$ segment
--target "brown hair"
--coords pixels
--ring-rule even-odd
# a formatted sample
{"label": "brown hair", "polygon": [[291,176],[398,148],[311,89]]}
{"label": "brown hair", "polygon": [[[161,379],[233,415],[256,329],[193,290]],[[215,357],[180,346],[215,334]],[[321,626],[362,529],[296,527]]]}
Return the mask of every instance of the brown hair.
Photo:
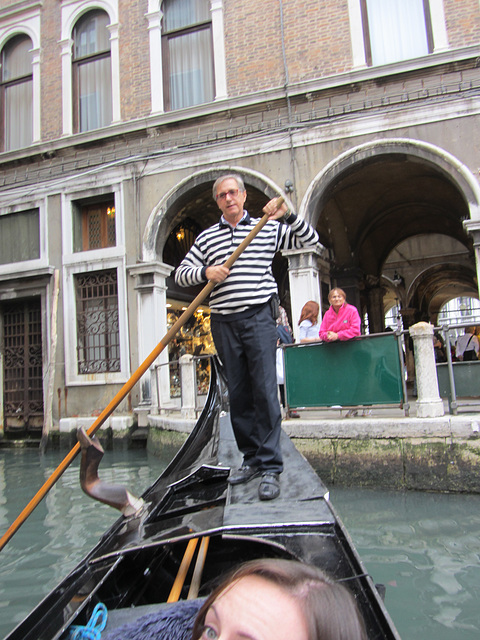
{"label": "brown hair", "polygon": [[337,582],[315,567],[298,561],[278,559],[261,559],[247,562],[231,573],[209,596],[201,607],[194,624],[192,640],[199,640],[203,632],[206,614],[211,606],[229,586],[245,577],[252,576],[261,577],[281,588],[300,604],[307,626],[309,640],[367,640],[364,623],[359,611],[354,597],[347,587]]}
{"label": "brown hair", "polygon": [[306,319],[311,321],[312,325],[316,324],[318,320],[319,310],[319,304],[313,300],[306,302],[301,311],[300,318],[298,324],[300,325],[302,321]]}

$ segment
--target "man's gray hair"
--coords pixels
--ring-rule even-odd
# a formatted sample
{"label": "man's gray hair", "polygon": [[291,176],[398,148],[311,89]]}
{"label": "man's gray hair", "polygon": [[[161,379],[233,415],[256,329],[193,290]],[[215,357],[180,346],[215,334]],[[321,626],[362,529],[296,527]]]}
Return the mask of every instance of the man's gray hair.
{"label": "man's gray hair", "polygon": [[245,187],[244,182],[241,176],[237,174],[225,174],[216,179],[216,181],[214,182],[212,190],[213,198],[216,202],[217,188],[220,183],[227,179],[231,179],[235,180],[240,191],[245,192]]}

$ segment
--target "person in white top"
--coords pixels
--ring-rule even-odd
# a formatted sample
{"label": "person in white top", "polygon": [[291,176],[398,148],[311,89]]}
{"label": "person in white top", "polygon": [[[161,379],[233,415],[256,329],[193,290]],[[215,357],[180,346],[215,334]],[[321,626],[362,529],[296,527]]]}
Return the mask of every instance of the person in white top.
{"label": "person in white top", "polygon": [[301,343],[308,342],[319,341],[319,332],[320,326],[318,322],[319,310],[319,305],[316,301],[309,300],[303,307],[301,311],[300,318],[298,323],[299,327],[299,340]]}

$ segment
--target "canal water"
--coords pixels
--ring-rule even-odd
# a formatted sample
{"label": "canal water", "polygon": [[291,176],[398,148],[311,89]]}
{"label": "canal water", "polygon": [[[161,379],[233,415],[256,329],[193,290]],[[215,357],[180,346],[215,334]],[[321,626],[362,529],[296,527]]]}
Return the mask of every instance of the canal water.
{"label": "canal water", "polygon": [[[345,524],[374,582],[386,585],[386,605],[403,640],[478,640],[480,636],[480,495],[452,495],[331,488],[331,501]],[[118,516],[116,511],[85,496],[79,487],[77,458],[0,553],[0,639],[4,637],[80,560]],[[0,536],[4,533],[63,459],[65,452],[48,452],[43,458],[35,451],[0,450]],[[126,485],[135,495],[140,495],[165,467],[173,455],[174,450],[166,450],[162,459],[142,451],[108,451],[102,462],[100,474],[103,480]]]}

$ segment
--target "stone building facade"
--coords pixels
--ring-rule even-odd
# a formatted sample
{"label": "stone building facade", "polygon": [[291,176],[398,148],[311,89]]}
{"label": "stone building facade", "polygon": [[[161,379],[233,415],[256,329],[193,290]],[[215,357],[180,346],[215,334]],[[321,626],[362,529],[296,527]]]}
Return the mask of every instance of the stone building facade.
{"label": "stone building facade", "polygon": [[[372,332],[383,331],[386,310],[398,304],[406,327],[419,320],[435,321],[442,304],[461,295],[478,296],[480,209],[479,165],[480,53],[480,3],[476,0],[328,0],[317,2],[294,0],[45,0],[0,1],[1,96],[0,151],[0,413],[5,436],[38,432],[46,417],[67,429],[101,411],[157,344],[194,292],[177,291],[171,275],[198,232],[218,219],[218,210],[211,197],[211,182],[223,172],[239,172],[247,184],[247,209],[256,215],[271,196],[282,194],[294,210],[317,228],[321,242],[315,252],[288,252],[275,260],[274,271],[294,329],[304,301],[316,298],[325,310],[327,290],[334,284],[345,289],[349,301],[357,305]],[[122,426],[175,403],[175,367],[167,362],[183,352],[209,352],[207,303],[119,406],[113,417]]]}

